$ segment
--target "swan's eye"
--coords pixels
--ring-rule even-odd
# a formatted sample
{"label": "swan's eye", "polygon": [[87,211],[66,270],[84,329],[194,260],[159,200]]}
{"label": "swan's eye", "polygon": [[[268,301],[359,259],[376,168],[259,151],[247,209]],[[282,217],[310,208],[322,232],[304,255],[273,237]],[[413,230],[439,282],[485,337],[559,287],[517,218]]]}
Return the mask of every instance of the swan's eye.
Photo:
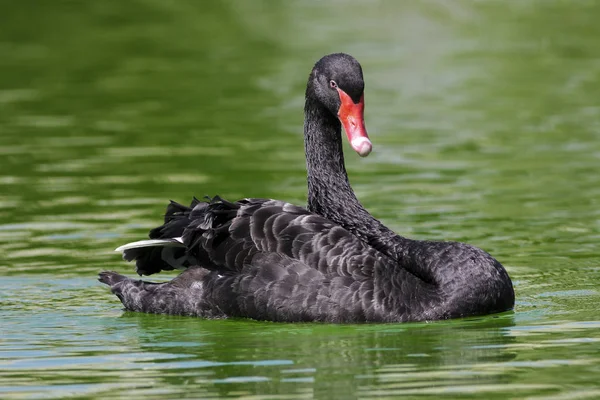
{"label": "swan's eye", "polygon": [[338,87],[336,82],[334,80],[330,80],[329,84],[331,88],[335,89],[336,88]]}

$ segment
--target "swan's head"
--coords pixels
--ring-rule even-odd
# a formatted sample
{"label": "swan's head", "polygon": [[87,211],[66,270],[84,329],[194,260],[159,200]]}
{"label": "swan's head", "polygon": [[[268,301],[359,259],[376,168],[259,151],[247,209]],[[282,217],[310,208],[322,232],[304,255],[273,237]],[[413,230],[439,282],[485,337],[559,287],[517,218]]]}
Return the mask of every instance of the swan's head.
{"label": "swan's head", "polygon": [[372,146],[367,134],[364,119],[364,83],[362,69],[357,60],[349,55],[341,53],[327,55],[320,59],[314,66],[309,82],[309,86],[317,99],[334,115],[338,118],[343,126],[352,147],[360,156],[365,157],[371,152]]}

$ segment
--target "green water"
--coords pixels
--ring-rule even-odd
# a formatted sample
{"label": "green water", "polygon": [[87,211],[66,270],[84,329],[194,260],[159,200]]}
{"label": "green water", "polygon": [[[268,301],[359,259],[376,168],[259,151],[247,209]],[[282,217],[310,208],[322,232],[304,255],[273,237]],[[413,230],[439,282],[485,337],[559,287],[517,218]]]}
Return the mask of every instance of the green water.
{"label": "green water", "polygon": [[[0,398],[212,398],[279,399],[426,398],[569,399],[600,398],[600,103],[600,3],[592,1],[456,1],[214,2],[141,0],[121,1],[20,1],[0,1]],[[302,141],[303,93],[308,72],[319,57],[339,50],[355,55],[364,66],[366,85],[366,121],[375,149],[366,160],[348,152],[347,163],[354,189],[365,206],[396,231],[409,237],[465,241],[488,250],[506,266],[515,284],[517,302],[514,313],[425,324],[359,325],[281,324],[239,320],[206,321],[200,319],[124,313],[118,301],[95,277],[103,269],[134,273],[112,250],[125,242],[141,239],[160,221],[167,200],[188,201],[194,196],[219,194],[230,199],[249,196],[278,198],[304,205],[306,191]]]}

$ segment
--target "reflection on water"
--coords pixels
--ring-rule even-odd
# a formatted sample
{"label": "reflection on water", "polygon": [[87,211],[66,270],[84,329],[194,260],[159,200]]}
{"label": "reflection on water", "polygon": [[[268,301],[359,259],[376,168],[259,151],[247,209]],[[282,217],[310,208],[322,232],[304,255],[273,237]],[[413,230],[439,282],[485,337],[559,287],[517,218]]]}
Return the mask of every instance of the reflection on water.
{"label": "reflection on water", "polygon": [[87,278],[56,279],[41,283],[39,278],[7,278],[5,282],[13,289],[11,295],[0,297],[5,316],[0,377],[15,383],[0,387],[0,391],[16,394],[14,385],[18,385],[20,393],[35,396],[51,390],[58,397],[67,394],[126,395],[160,397],[166,393],[172,396],[237,396],[265,393],[286,395],[292,398],[325,397],[333,393],[340,398],[363,398],[415,394],[438,396],[442,394],[467,395],[474,392],[503,397],[508,393],[518,396],[553,394],[574,380],[588,387],[590,375],[596,367],[599,321],[570,322],[554,318],[552,322],[540,325],[541,317],[520,313],[425,324],[362,325],[284,324],[237,320],[203,320],[192,318],[123,313]]}
{"label": "reflection on water", "polygon": [[[597,245],[600,236],[599,119],[598,3],[549,1],[473,2],[368,2],[346,0],[331,3],[231,1],[199,5],[192,1],[165,2],[142,0],[135,2],[11,3],[0,14],[0,377],[0,398],[126,397],[355,398],[432,397],[600,398],[597,373],[600,362],[598,297],[600,272]],[[216,321],[123,313],[116,299],[94,280],[100,269],[132,270],[111,251],[124,242],[140,238],[160,220],[167,199],[187,202],[192,196],[273,197],[301,204],[306,200],[302,134],[303,85],[314,60],[331,51],[347,51],[362,61],[366,82],[366,122],[375,147],[369,159],[346,156],[353,187],[366,207],[398,232],[412,237],[466,241],[484,248],[501,260],[513,278],[517,295],[516,313],[429,324],[354,326],[276,324],[234,320]]]}
{"label": "reflection on water", "polygon": [[[121,315],[90,282],[81,278],[53,280],[50,284],[31,278],[7,278],[11,287],[18,287],[11,298],[2,297],[3,309],[12,313],[4,320],[6,329],[14,332],[4,337],[2,377],[16,379],[27,394],[43,393],[51,384],[58,393],[129,393],[133,382],[137,384],[133,394],[159,395],[163,393],[205,395],[226,395],[241,389],[234,384],[243,384],[259,392],[264,391],[301,397],[309,393],[321,398],[334,391],[341,399],[363,391],[391,390],[390,383],[403,384],[409,381],[412,388],[428,388],[430,379],[435,379],[439,387],[466,384],[474,377],[491,385],[502,381],[502,368],[493,365],[512,362],[517,355],[514,346],[518,338],[510,333],[515,321],[513,313],[487,318],[432,324],[361,325],[283,324],[225,320],[207,321],[198,319],[125,313]],[[81,306],[82,295],[92,302],[104,300],[101,307]],[[23,346],[23,335],[29,339],[29,346]],[[78,376],[75,383],[70,380],[72,375]],[[110,381],[110,385],[92,385]],[[26,326],[26,333],[16,331]],[[40,377],[46,383],[40,386]]]}

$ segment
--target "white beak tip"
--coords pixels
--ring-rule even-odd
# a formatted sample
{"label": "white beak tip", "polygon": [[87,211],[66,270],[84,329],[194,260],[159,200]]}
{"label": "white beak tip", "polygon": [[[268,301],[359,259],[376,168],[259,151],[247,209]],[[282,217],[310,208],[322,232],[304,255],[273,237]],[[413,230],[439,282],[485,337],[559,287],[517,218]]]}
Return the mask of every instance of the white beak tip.
{"label": "white beak tip", "polygon": [[357,152],[359,156],[364,157],[368,156],[372,150],[372,144],[370,140],[368,138],[364,137],[357,137],[351,141],[351,145],[353,149]]}

